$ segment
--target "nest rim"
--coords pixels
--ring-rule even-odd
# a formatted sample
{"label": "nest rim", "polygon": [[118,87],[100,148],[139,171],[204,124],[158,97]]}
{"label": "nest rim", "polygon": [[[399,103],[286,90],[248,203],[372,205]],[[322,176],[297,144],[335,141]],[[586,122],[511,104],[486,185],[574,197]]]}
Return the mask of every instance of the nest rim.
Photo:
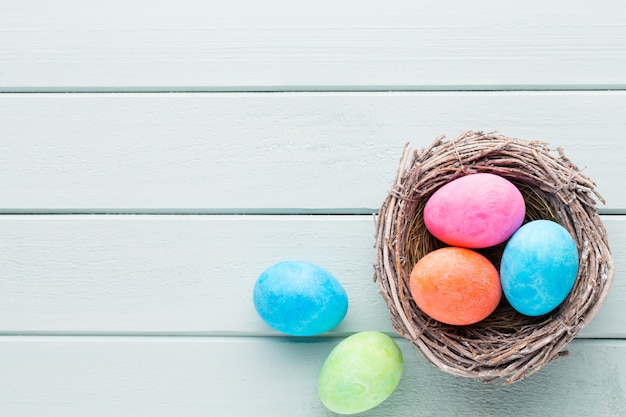
{"label": "nest rim", "polygon": [[[413,344],[435,366],[448,373],[487,382],[505,378],[504,385],[523,380],[538,371],[551,361],[567,355],[564,349],[595,315],[605,300],[613,280],[614,269],[605,228],[597,213],[595,199],[604,203],[593,182],[558,148],[556,156],[546,142],[511,138],[492,132],[468,131],[449,141],[442,135],[438,136],[429,147],[411,152],[409,144],[405,145],[395,182],[376,216],[376,254],[374,278],[387,305],[394,330]],[[565,227],[575,240],[579,254],[579,268],[574,287],[564,301],[552,312],[538,317],[525,316],[515,311],[505,300],[487,319],[469,326],[452,326],[434,320],[420,310],[410,296],[408,281],[412,267],[426,253],[446,245],[436,239],[424,227],[421,212],[429,196],[445,184],[459,177],[477,172],[489,172],[510,180],[519,188],[527,204],[527,213],[524,222],[539,219],[553,220]],[[503,250],[503,244],[481,252],[495,263]]]}

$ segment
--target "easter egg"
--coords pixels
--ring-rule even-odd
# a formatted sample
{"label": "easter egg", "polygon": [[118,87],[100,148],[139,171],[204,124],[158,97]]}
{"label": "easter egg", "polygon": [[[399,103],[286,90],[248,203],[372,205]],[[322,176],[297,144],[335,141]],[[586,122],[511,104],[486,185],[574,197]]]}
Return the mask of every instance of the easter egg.
{"label": "easter egg", "polygon": [[505,241],[521,226],[525,215],[525,204],[523,196],[514,184],[502,177],[488,173],[477,173],[468,175],[454,180],[442,186],[429,198],[424,208],[424,224],[433,236],[449,245],[468,248],[483,248],[496,245]]}
{"label": "easter egg", "polygon": [[317,265],[303,261],[288,260],[272,265],[261,273],[255,284],[253,292],[253,300],[255,308],[260,317],[271,327],[283,333],[295,336],[307,336],[316,335],[330,330],[339,324],[346,315],[348,307],[348,300],[346,292],[339,281],[330,273]]}
{"label": "easter egg", "polygon": [[403,362],[402,354],[396,342],[388,336],[382,333],[374,331],[366,331],[351,335],[342,341],[332,350],[322,367],[318,380],[318,393],[323,404],[331,411],[341,414],[355,414],[374,408],[388,398],[398,385],[402,374]]}
{"label": "easter egg", "polygon": [[438,321],[453,325],[467,325],[479,322],[490,315],[497,307],[501,299],[502,292],[498,271],[492,263],[482,255],[470,249],[455,247],[445,247],[431,252],[420,259],[414,266],[410,275],[410,292],[417,305],[424,313]]}
{"label": "easter egg", "polygon": [[514,309],[523,314],[530,316],[538,316],[548,313],[558,306],[567,296],[573,287],[578,271],[578,252],[575,242],[567,230],[556,222],[545,220],[537,220],[528,223],[521,227],[508,241],[503,253],[500,268],[500,274],[504,295]]}

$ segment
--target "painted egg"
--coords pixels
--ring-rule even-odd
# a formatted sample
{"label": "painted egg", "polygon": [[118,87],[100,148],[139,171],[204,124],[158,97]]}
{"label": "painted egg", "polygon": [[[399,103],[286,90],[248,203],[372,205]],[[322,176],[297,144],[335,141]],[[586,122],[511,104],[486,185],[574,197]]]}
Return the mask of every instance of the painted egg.
{"label": "painted egg", "polygon": [[330,330],[339,324],[346,315],[348,307],[348,300],[346,292],[338,280],[331,273],[316,265],[308,262],[291,260],[277,263],[264,270],[256,281],[253,292],[253,300],[255,308],[260,317],[271,327],[283,333],[295,336],[310,336],[320,334]]}
{"label": "painted egg", "polygon": [[478,173],[464,176],[448,183],[437,190],[428,200],[424,208],[424,220],[426,228],[438,239],[452,246],[471,248],[483,248],[496,245],[505,241],[521,226],[525,215],[525,204],[523,196],[514,184],[502,177],[488,173]]}
{"label": "painted egg", "polygon": [[545,220],[537,220],[528,223],[521,227],[508,241],[503,253],[500,268],[500,273],[503,290],[506,298],[515,310],[523,314],[531,316],[537,316],[545,314],[556,308],[567,296],[573,287],[578,271],[578,252],[575,242],[567,230],[556,222]]}
{"label": "painted egg", "polygon": [[410,275],[410,292],[417,305],[424,313],[438,321],[453,325],[466,325],[476,323],[489,316],[496,308],[500,302],[502,293],[499,275],[494,265],[484,256],[470,249],[455,247],[445,247],[431,252],[420,259],[414,266]]}
{"label": "painted egg", "polygon": [[318,390],[321,401],[331,411],[341,414],[355,414],[374,408],[390,396],[397,386],[401,378],[403,365],[403,359],[402,354],[396,342],[388,336],[382,333],[373,331],[367,331],[354,334],[341,341],[331,352],[322,367],[318,381]]}

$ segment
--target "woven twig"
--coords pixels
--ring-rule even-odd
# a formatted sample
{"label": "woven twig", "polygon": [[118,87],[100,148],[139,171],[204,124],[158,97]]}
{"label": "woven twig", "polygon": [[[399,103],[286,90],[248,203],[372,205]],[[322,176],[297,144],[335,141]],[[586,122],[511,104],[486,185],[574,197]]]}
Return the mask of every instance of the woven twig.
{"label": "woven twig", "polygon": [[[595,199],[605,202],[595,190],[595,184],[588,178],[558,149],[555,155],[544,142],[515,139],[496,134],[469,131],[450,141],[440,135],[428,148],[411,152],[407,143],[401,161],[396,181],[377,215],[375,279],[387,304],[394,329],[415,345],[432,364],[449,373],[488,382],[505,377],[505,384],[521,380],[540,370],[549,361],[569,354],[564,349],[597,312],[607,296],[614,274],[614,270],[605,229],[597,213]],[[568,229],[577,244],[579,255],[579,271],[572,291],[560,306],[547,315],[532,318],[518,313],[504,300],[492,315],[477,324],[466,326],[452,326],[433,320],[421,311],[412,299],[409,288],[409,278],[412,267],[422,256],[445,245],[430,234],[424,225],[422,212],[428,198],[441,186],[461,176],[479,172],[488,172],[504,177],[517,185],[525,199],[527,207],[525,222],[538,219],[548,219],[556,221]],[[498,267],[504,244],[481,251]]]}

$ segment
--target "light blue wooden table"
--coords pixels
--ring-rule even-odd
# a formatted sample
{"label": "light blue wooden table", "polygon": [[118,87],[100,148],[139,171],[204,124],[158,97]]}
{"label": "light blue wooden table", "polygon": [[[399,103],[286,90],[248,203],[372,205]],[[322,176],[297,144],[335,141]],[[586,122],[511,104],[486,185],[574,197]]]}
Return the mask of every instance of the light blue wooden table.
{"label": "light blue wooden table", "polygon": [[[505,387],[455,377],[433,368],[405,339],[397,338],[406,362],[401,383],[389,399],[363,416],[626,416],[626,192],[626,10],[623,1],[527,1],[514,4],[495,1],[253,1],[84,1],[0,0],[0,416],[331,416],[317,396],[317,375],[329,351],[347,335],[364,330],[392,331],[386,307],[373,280],[374,214],[390,189],[405,141],[420,149],[442,132],[452,138],[466,130],[495,130],[507,136],[547,141],[564,152],[594,180],[608,204],[598,207],[608,232],[616,268],[614,285],[600,313],[570,345],[571,357],[550,364],[527,380]],[[314,262],[331,271],[346,287],[351,305],[347,317],[335,330],[320,337],[299,339],[281,336],[262,323],[251,303],[252,286],[261,271],[277,261],[296,258]]]}

